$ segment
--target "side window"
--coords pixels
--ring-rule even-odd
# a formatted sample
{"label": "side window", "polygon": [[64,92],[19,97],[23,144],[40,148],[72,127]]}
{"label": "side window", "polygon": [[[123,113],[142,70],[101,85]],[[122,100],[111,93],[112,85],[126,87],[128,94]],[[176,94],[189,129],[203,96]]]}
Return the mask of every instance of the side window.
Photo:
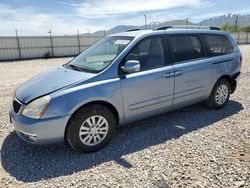
{"label": "side window", "polygon": [[202,58],[204,57],[204,54],[202,50],[202,46],[198,37],[196,36],[170,36],[169,39],[171,47],[170,49],[171,49],[173,56],[174,63],[175,62],[179,62]]}
{"label": "side window", "polygon": [[163,44],[162,39],[161,37],[153,37],[144,40],[138,43],[133,49],[127,56],[125,59],[125,62],[129,60],[138,60],[140,63],[142,72],[144,70],[146,70],[164,66],[165,64],[164,48]]}
{"label": "side window", "polygon": [[205,38],[207,42],[208,46],[208,53],[210,57],[222,55],[228,54],[233,52],[233,47],[230,42],[228,38],[224,36],[220,35],[205,35]]}

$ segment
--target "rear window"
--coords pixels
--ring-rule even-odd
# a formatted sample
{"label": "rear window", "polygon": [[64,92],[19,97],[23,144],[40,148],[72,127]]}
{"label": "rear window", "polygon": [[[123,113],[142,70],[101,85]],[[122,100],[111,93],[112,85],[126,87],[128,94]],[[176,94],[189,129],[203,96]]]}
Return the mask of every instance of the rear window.
{"label": "rear window", "polygon": [[171,48],[171,49],[173,56],[173,61],[176,62],[188,61],[191,60],[203,58],[204,56],[202,49],[202,46],[198,37],[196,36],[171,36],[169,37]]}
{"label": "rear window", "polygon": [[228,38],[222,35],[205,35],[205,38],[207,42],[208,46],[208,53],[210,57],[223,55],[228,54],[233,52],[233,47],[231,43]]}

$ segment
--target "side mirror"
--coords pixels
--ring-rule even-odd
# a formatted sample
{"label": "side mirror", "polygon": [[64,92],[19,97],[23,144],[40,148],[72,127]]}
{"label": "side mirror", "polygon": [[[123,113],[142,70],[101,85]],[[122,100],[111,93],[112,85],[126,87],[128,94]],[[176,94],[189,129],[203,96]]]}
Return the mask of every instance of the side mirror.
{"label": "side mirror", "polygon": [[132,73],[139,72],[140,70],[140,62],[136,60],[128,60],[121,68],[124,73]]}

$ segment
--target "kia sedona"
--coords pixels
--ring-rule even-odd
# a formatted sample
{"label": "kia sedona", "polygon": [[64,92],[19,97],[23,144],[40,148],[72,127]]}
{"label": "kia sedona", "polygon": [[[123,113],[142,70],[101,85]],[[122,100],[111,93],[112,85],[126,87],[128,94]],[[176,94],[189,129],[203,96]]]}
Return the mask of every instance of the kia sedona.
{"label": "kia sedona", "polygon": [[71,61],[61,66],[54,68],[27,81],[18,87],[15,92],[12,106],[10,112],[10,120],[13,124],[16,132],[20,138],[29,143],[36,144],[47,144],[63,142],[67,142],[74,150],[82,152],[90,152],[98,150],[106,145],[114,136],[117,127],[135,121],[197,103],[204,102],[210,109],[221,109],[228,103],[230,95],[235,91],[240,73],[242,58],[239,48],[228,32],[223,32],[215,28],[199,29],[178,29],[166,27],[155,30],[135,30],[107,36],[94,44]]}

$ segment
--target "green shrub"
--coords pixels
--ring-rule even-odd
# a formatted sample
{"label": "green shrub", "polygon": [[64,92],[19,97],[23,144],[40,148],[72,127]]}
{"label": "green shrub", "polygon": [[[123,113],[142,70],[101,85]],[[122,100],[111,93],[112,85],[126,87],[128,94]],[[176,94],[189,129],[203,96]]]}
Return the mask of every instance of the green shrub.
{"label": "green shrub", "polygon": [[221,30],[229,32],[250,32],[250,26],[241,27],[234,25],[230,24],[226,23],[228,24],[224,24],[220,27],[221,29]]}
{"label": "green shrub", "polygon": [[51,57],[51,56],[50,52],[46,52],[44,55],[44,59],[45,57],[46,59]]}

